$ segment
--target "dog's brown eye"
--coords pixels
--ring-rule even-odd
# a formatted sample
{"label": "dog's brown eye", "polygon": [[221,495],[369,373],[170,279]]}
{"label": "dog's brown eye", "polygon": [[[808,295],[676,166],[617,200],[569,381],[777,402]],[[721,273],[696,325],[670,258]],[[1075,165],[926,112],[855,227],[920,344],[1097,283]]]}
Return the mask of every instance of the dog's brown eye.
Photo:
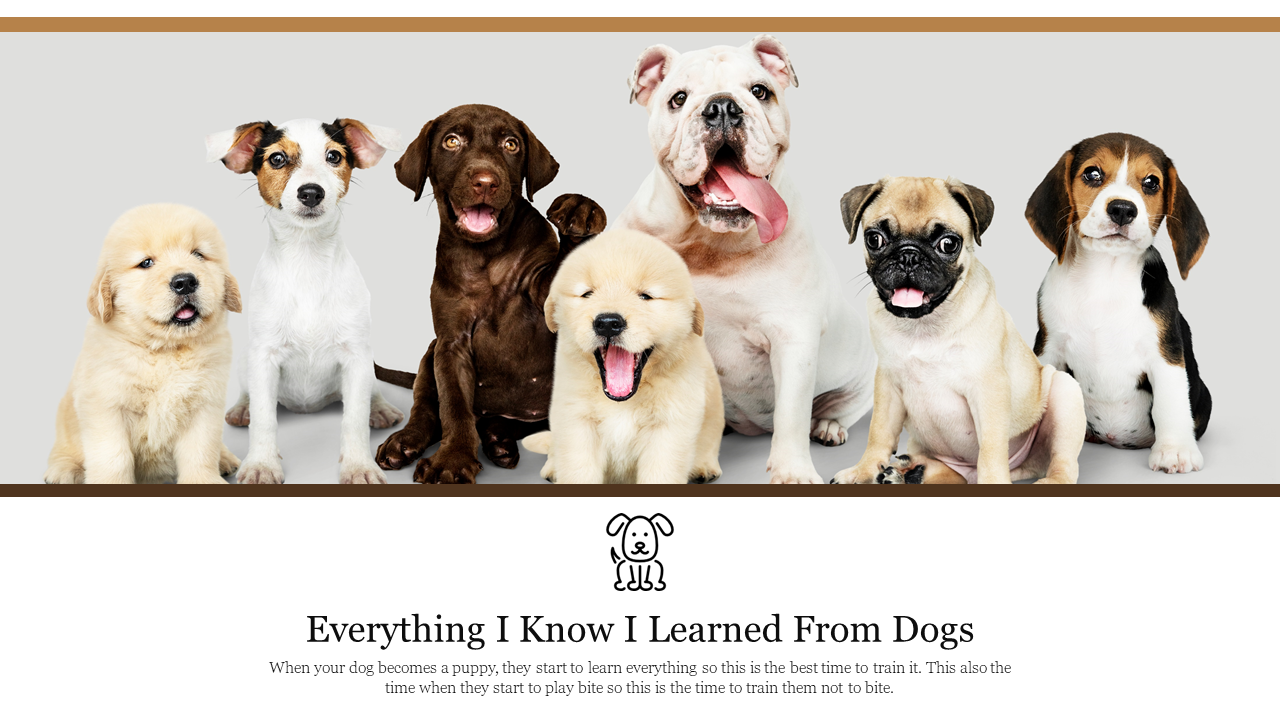
{"label": "dog's brown eye", "polygon": [[1160,181],[1158,177],[1154,175],[1150,175],[1142,180],[1142,187],[1145,193],[1149,194],[1153,194],[1160,189]]}
{"label": "dog's brown eye", "polygon": [[872,250],[877,250],[884,246],[885,242],[884,237],[879,231],[873,230],[868,230],[865,234],[865,242],[867,247]]}
{"label": "dog's brown eye", "polygon": [[154,261],[150,258],[145,258],[137,267],[144,269],[150,268],[154,265]]}
{"label": "dog's brown eye", "polygon": [[457,134],[449,134],[444,138],[443,145],[444,148],[450,150],[455,150],[462,146],[462,140]]}
{"label": "dog's brown eye", "polygon": [[684,91],[674,94],[670,100],[670,104],[673,109],[682,107],[685,103],[687,99],[687,95]]}
{"label": "dog's brown eye", "polygon": [[645,293],[640,293],[639,298],[646,301],[654,299],[649,294]]}
{"label": "dog's brown eye", "polygon": [[514,137],[509,137],[504,141],[503,146],[504,150],[511,153],[514,153],[518,151],[520,147],[519,143]]}
{"label": "dog's brown eye", "polygon": [[279,169],[287,163],[288,159],[284,153],[276,152],[269,156],[268,161],[272,168]]}
{"label": "dog's brown eye", "polygon": [[756,84],[751,88],[751,92],[754,97],[763,102],[769,98],[769,92],[768,88],[761,84]]}
{"label": "dog's brown eye", "polygon": [[593,290],[589,290],[579,296],[584,299],[589,298],[593,295]]}
{"label": "dog's brown eye", "polygon": [[192,253],[194,256],[204,261],[205,257],[205,256],[201,251],[197,250],[193,250]]}
{"label": "dog's brown eye", "polygon": [[340,164],[343,158],[341,153],[336,150],[329,150],[326,156],[326,159],[329,164],[336,166]]}
{"label": "dog's brown eye", "polygon": [[960,241],[954,236],[950,235],[946,235],[939,239],[936,245],[937,249],[943,254],[948,255],[952,254],[958,250],[960,246]]}
{"label": "dog's brown eye", "polygon": [[1082,178],[1086,183],[1092,186],[1096,186],[1101,185],[1106,176],[1101,169],[1095,166],[1090,166],[1083,171]]}

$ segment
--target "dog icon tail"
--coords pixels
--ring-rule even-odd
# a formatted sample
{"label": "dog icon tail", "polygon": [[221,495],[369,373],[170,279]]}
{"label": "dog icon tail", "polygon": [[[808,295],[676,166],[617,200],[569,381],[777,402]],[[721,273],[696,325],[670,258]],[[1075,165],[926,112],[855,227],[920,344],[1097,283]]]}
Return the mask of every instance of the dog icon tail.
{"label": "dog icon tail", "polygon": [[614,564],[617,564],[620,560],[618,555],[616,549],[611,547],[610,550],[611,559]]}

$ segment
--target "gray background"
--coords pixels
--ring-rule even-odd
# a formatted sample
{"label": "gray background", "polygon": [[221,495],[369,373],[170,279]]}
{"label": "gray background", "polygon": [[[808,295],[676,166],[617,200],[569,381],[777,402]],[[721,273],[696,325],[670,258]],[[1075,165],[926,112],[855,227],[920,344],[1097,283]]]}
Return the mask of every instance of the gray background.
{"label": "gray background", "polygon": [[[55,411],[81,346],[87,293],[105,230],[123,210],[149,202],[185,202],[212,216],[227,239],[236,276],[247,287],[268,235],[253,179],[204,162],[203,135],[250,121],[350,117],[400,130],[407,144],[424,123],[458,103],[498,104],[526,122],[562,164],[558,179],[535,198],[541,210],[564,191],[589,194],[615,219],[652,166],[644,108],[627,104],[626,79],[643,48],[661,42],[682,51],[750,41],[752,34],[251,34],[9,34],[0,46],[8,171],[2,175],[7,280],[0,287],[7,313],[5,365],[10,409],[4,420],[10,482],[40,482],[52,442]],[[849,187],[889,175],[953,175],[990,193],[997,213],[978,256],[996,278],[1000,298],[1029,344],[1035,332],[1035,292],[1052,258],[1021,217],[1027,197],[1064,150],[1082,138],[1113,130],[1139,134],[1167,150],[1208,221],[1212,240],[1189,281],[1173,280],[1215,408],[1202,444],[1206,469],[1183,477],[1149,472],[1146,452],[1085,445],[1080,482],[1242,482],[1271,480],[1270,465],[1259,458],[1273,445],[1275,388],[1271,375],[1276,252],[1272,222],[1277,161],[1275,75],[1280,59],[1275,36],[1260,34],[855,34],[781,33],[802,84],[787,91],[793,142],[787,162],[804,204],[806,220],[836,265],[847,297],[864,314],[862,248],[848,246],[836,202]],[[343,234],[373,294],[373,349],[380,364],[413,371],[433,334],[427,303],[439,217],[427,196],[417,204],[393,176],[396,152],[377,167],[355,173],[357,185],[344,201]],[[280,440],[288,482],[336,482],[340,405],[310,416],[280,410]],[[726,482],[764,482],[770,438],[729,435],[720,452]],[[868,419],[864,417],[841,448],[812,447],[817,469],[825,478],[856,462],[864,449]],[[516,471],[486,466],[479,482],[536,482],[543,457],[526,453]],[[225,428],[225,443],[241,457],[247,449],[247,429]],[[248,336],[244,317],[230,320],[238,357]],[[383,385],[387,397],[408,413],[410,391]],[[1162,229],[1156,244],[1173,268],[1167,236]],[[387,474],[391,482],[411,482],[411,468]],[[227,406],[239,393],[234,372]],[[374,431],[375,448],[391,431]]]}

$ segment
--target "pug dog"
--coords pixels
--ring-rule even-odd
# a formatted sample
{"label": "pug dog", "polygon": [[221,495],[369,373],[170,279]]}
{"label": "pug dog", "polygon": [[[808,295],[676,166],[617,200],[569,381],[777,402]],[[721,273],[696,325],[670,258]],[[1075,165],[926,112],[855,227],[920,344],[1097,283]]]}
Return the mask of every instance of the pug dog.
{"label": "pug dog", "polygon": [[[841,210],[852,244],[857,228],[862,227],[867,272],[877,291],[867,299],[871,336],[879,358],[874,387],[874,405],[867,447],[858,464],[837,474],[832,483],[1001,483],[1034,478],[1050,483],[1076,483],[1085,422],[1082,392],[1072,376],[1039,362],[997,300],[992,276],[976,258],[976,248],[993,218],[994,202],[980,189],[954,179],[892,177],[854,188],[842,197]],[[909,434],[907,454],[894,457],[904,424]]]}

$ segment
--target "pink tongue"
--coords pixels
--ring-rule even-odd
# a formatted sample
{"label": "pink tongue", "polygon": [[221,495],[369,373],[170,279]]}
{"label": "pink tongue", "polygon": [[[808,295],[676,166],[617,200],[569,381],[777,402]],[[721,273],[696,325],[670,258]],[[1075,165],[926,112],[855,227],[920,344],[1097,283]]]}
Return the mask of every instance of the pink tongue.
{"label": "pink tongue", "polygon": [[194,308],[188,307],[183,307],[177,312],[175,316],[177,319],[184,320],[189,319],[194,316],[195,312]]}
{"label": "pink tongue", "polygon": [[626,351],[617,345],[609,345],[605,351],[604,364],[606,376],[605,383],[607,392],[614,397],[625,397],[631,394],[633,388],[636,359],[636,355]]}
{"label": "pink tongue", "polygon": [[[784,231],[788,218],[788,210],[784,201],[766,180],[744,173],[733,160],[716,160],[713,165],[713,169],[742,207],[753,214],[762,243],[767,243],[777,238]],[[708,186],[714,191],[719,184],[715,178],[707,178]]]}
{"label": "pink tongue", "polygon": [[895,290],[891,300],[892,304],[896,306],[909,308],[920,307],[923,303],[923,291],[911,288],[900,288]]}
{"label": "pink tongue", "polygon": [[462,215],[461,219],[464,226],[468,231],[478,234],[482,234],[487,232],[493,227],[495,220],[493,216],[493,208],[486,206],[474,206],[462,210]]}

